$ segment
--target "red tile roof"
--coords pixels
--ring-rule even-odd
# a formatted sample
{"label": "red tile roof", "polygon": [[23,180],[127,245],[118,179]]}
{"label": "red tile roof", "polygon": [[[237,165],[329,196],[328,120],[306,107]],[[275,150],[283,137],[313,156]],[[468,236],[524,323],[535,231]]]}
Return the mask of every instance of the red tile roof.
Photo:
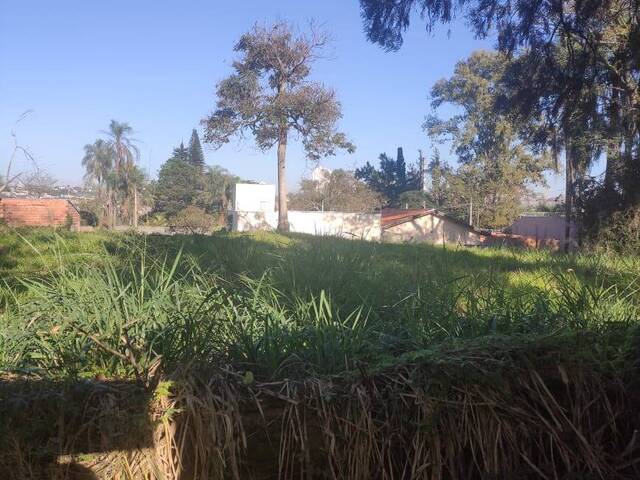
{"label": "red tile roof", "polygon": [[427,215],[433,215],[442,219],[445,219],[458,224],[472,231],[476,231],[474,228],[459,220],[435,209],[383,209],[381,213],[381,224],[382,228],[387,228],[411,221]]}

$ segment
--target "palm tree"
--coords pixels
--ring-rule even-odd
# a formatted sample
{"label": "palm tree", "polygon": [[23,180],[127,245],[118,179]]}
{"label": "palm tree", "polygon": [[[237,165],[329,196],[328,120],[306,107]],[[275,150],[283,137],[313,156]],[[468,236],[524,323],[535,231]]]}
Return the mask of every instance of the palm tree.
{"label": "palm tree", "polygon": [[[128,179],[139,157],[139,149],[135,144],[136,140],[130,137],[133,133],[133,129],[128,123],[111,120],[109,128],[105,133],[109,136],[109,144],[114,153],[114,173],[122,186],[124,191],[125,199],[129,196],[132,185]],[[133,226],[137,227],[138,220],[137,216],[137,185],[133,184],[134,205],[133,212]],[[115,217],[112,221],[115,223]]]}
{"label": "palm tree", "polygon": [[[108,143],[100,139],[91,144],[84,145],[85,154],[82,160],[82,164],[86,170],[85,179],[97,182],[98,192],[97,199],[100,204],[104,211],[104,205],[102,201],[103,191],[103,187],[107,182],[108,177],[112,169],[114,161],[114,154],[112,149]],[[100,226],[102,223],[102,214],[99,218]]]}

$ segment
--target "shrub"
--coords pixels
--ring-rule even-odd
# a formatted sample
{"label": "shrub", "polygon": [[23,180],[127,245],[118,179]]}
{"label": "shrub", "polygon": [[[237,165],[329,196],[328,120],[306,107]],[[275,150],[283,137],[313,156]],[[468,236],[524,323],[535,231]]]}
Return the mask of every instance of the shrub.
{"label": "shrub", "polygon": [[189,206],[173,216],[170,223],[175,230],[182,232],[193,234],[201,234],[210,233],[213,229],[215,222],[214,217],[208,214],[201,208],[193,206]]}
{"label": "shrub", "polygon": [[600,226],[599,230],[589,239],[589,243],[597,248],[609,251],[634,255],[640,253],[640,208],[614,213],[604,222]]}
{"label": "shrub", "polygon": [[166,214],[162,212],[157,212],[151,213],[142,217],[141,220],[142,223],[147,226],[160,227],[164,227],[168,225],[168,222]]}
{"label": "shrub", "polygon": [[81,225],[86,226],[90,226],[94,227],[98,225],[98,217],[96,213],[90,210],[80,210]]}
{"label": "shrub", "polygon": [[64,225],[63,224],[64,229],[69,231],[72,230],[73,226],[73,217],[69,214],[67,214],[65,218]]}

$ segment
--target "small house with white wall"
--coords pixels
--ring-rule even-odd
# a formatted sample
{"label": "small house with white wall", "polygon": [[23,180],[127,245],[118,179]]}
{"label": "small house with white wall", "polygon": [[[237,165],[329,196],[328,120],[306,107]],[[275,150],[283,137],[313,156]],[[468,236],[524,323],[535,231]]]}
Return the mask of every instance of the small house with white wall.
{"label": "small house with white wall", "polygon": [[405,210],[387,209],[382,212],[382,241],[400,243],[421,242],[435,244],[484,245],[487,237],[467,224],[434,209],[417,209]]}

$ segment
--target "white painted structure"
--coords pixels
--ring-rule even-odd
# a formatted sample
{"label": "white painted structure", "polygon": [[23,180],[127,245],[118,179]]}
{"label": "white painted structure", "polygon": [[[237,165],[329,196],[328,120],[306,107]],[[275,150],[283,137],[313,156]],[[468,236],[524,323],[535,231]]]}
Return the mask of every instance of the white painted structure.
{"label": "white painted structure", "polygon": [[[381,214],[335,212],[329,211],[300,211],[290,210],[287,215],[291,232],[318,235],[340,236],[339,237],[380,241],[381,237]],[[275,185],[237,184],[234,191],[233,209],[230,213],[231,229],[238,232],[247,232],[259,230],[274,230],[277,226],[278,214],[275,208]]]}
{"label": "white painted structure", "polygon": [[[296,233],[303,233],[315,235],[326,235],[347,238],[377,241],[381,240],[381,214],[333,212],[329,211],[322,212],[316,211],[288,211],[288,218],[290,231]],[[275,230],[278,222],[278,212],[240,212],[236,211],[231,213],[232,231],[247,232],[259,230]]]}
{"label": "white painted structure", "polygon": [[382,236],[384,241],[398,243],[419,243],[423,242],[441,245],[445,244],[464,245],[481,245],[486,242],[486,238],[471,227],[450,217],[432,211],[423,214],[415,215],[409,215],[395,222],[385,224]]}
{"label": "white painted structure", "polygon": [[237,183],[235,187],[233,195],[233,211],[256,212],[275,212],[275,207],[276,189],[274,185],[264,184],[249,184]]}
{"label": "white painted structure", "polygon": [[[510,227],[511,233],[518,235],[531,237],[536,239],[536,241],[544,243],[550,241],[557,241],[561,245],[566,244],[566,226],[564,216],[558,215],[539,215],[525,214],[518,217]],[[570,238],[573,242],[575,238],[575,225],[571,224]]]}

